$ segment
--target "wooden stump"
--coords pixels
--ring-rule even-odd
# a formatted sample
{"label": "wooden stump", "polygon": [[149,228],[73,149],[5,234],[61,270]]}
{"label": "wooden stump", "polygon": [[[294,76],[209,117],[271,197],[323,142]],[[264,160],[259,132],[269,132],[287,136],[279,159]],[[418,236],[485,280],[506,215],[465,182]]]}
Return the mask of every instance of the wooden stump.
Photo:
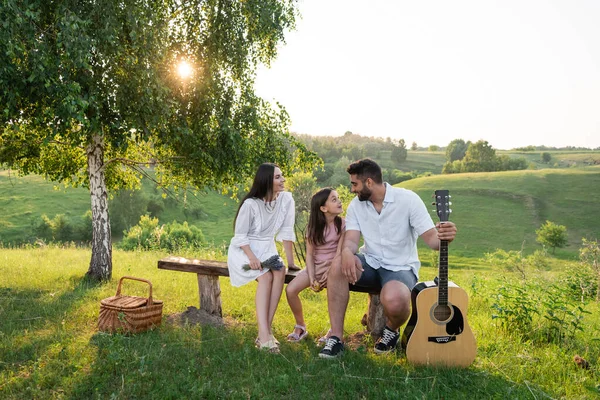
{"label": "wooden stump", "polygon": [[216,315],[222,318],[222,305],[220,296],[221,292],[220,288],[219,277],[214,275],[207,275],[197,274],[200,297],[200,309],[205,311],[209,314]]}
{"label": "wooden stump", "polygon": [[383,307],[380,301],[380,298],[378,294],[369,294],[368,306],[368,310],[366,315],[366,326],[369,333],[370,333],[374,340],[377,340],[381,335],[386,323],[386,318],[384,314]]}

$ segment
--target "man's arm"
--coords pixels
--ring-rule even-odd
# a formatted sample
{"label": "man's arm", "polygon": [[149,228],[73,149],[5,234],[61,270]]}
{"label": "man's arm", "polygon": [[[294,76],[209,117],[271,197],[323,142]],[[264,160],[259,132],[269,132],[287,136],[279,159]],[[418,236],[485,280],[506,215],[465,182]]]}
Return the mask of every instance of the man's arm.
{"label": "man's arm", "polygon": [[346,230],[344,237],[344,242],[341,253],[342,261],[341,267],[343,275],[346,277],[349,283],[353,284],[357,281],[356,270],[357,266],[355,262],[355,255],[358,249],[360,238],[360,232],[356,230]]}
{"label": "man's arm", "polygon": [[438,222],[435,227],[423,233],[421,237],[430,248],[434,250],[439,250],[439,246],[440,240],[445,240],[451,243],[455,238],[457,231],[455,224],[451,222]]}

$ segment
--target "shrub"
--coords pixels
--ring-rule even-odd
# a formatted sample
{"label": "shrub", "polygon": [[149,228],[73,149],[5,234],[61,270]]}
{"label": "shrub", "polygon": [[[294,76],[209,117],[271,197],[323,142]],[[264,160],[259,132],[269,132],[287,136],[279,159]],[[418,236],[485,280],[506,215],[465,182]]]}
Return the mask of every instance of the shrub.
{"label": "shrub", "polygon": [[554,255],[556,247],[563,247],[567,244],[567,240],[566,227],[562,225],[558,225],[550,221],[546,221],[546,223],[539,228],[539,229],[535,231],[537,235],[537,242],[545,246],[551,247]]}
{"label": "shrub", "polygon": [[591,271],[595,272],[596,276],[596,301],[600,302],[600,247],[597,240],[590,240],[583,238],[582,243],[583,247],[580,249],[580,260],[583,267],[587,267]]}
{"label": "shrub", "polygon": [[53,219],[48,218],[45,214],[41,216],[42,221],[37,224],[34,228],[34,234],[36,238],[46,240],[44,241],[66,242],[78,239],[76,236],[76,230],[67,217],[63,214],[56,214]]}
{"label": "shrub", "polygon": [[204,235],[200,229],[194,226],[190,226],[187,222],[180,224],[176,222],[160,225],[158,219],[145,215],[140,218],[140,222],[124,233],[124,237],[120,244],[121,248],[127,250],[143,249],[144,250],[153,250],[164,249],[170,251],[177,251],[188,248],[195,249],[201,248],[205,241]]}

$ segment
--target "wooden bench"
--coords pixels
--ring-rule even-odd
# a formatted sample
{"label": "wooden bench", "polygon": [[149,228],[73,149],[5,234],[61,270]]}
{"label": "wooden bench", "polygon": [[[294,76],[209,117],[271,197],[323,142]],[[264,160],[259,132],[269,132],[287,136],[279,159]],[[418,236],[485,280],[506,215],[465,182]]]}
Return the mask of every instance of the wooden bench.
{"label": "wooden bench", "polygon": [[[229,273],[226,262],[215,261],[211,260],[191,259],[181,257],[171,256],[158,261],[158,269],[186,272],[196,273],[198,282],[200,305],[200,309],[212,315],[222,317],[222,307],[219,277],[223,276],[228,277]],[[376,338],[380,337],[385,325],[385,318],[383,314],[383,308],[379,299],[379,291],[369,290],[351,285],[349,290],[357,292],[369,293],[368,309],[362,321],[371,335]],[[286,284],[292,281],[300,271],[287,271],[285,278]]]}

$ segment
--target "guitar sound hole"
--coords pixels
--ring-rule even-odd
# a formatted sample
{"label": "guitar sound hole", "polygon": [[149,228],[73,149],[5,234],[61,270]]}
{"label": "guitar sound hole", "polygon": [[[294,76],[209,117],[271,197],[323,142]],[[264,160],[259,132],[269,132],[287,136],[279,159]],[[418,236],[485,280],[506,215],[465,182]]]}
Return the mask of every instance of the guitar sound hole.
{"label": "guitar sound hole", "polygon": [[452,308],[448,305],[437,305],[433,308],[432,312],[434,320],[441,322],[445,322],[451,319],[452,315]]}

